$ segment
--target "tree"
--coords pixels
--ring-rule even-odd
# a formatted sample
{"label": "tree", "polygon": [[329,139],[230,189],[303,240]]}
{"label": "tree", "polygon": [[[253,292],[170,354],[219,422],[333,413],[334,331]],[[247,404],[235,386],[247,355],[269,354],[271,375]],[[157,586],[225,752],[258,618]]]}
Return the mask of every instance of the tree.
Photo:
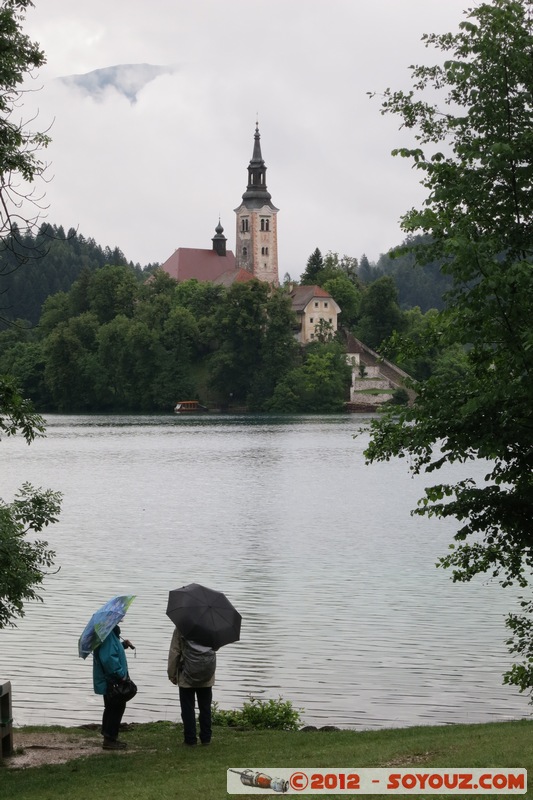
{"label": "tree", "polygon": [[[34,538],[27,540],[26,534],[40,532],[45,527],[57,520],[61,502],[61,494],[46,490],[36,489],[26,482],[20,489],[12,503],[7,503],[0,499],[0,629],[15,625],[14,618],[24,616],[24,600],[41,599],[36,590],[44,579],[47,569],[53,565],[55,553],[48,549],[47,542]],[[0,381],[0,433],[9,436],[20,433],[29,444],[44,432],[44,421],[34,411],[30,402],[23,398],[12,380],[3,377]]]}
{"label": "tree", "polygon": [[[2,0],[0,7],[0,173],[0,240],[6,242],[7,237],[22,226],[22,231],[33,228],[39,217],[39,198],[29,189],[26,193],[22,187],[30,186],[43,175],[46,166],[39,158],[40,151],[47,146],[50,140],[46,134],[29,130],[26,123],[20,121],[19,113],[23,92],[21,87],[26,77],[45,63],[45,55],[37,43],[31,41],[21,30],[26,8],[34,6],[31,0]],[[27,200],[35,202],[36,214],[32,219],[24,219],[20,210],[22,205],[27,210]]]}
{"label": "tree", "polygon": [[364,284],[370,283],[373,278],[373,270],[367,257],[366,254],[363,254],[360,260],[357,275],[358,273],[359,280]]}
{"label": "tree", "polygon": [[392,361],[408,373],[413,378],[420,381],[427,379],[434,371],[448,370],[449,379],[461,380],[466,369],[465,348],[458,342],[451,344],[451,332],[443,337],[443,320],[435,309],[431,309],[422,315],[419,306],[404,312],[405,329],[404,333],[394,333],[386,343],[380,347],[380,354]]}
{"label": "tree", "polygon": [[338,322],[341,327],[347,330],[351,330],[356,323],[358,318],[361,299],[361,292],[351,279],[345,273],[341,273],[336,277],[332,278],[323,284],[323,288],[330,294],[340,307],[341,311]]}
{"label": "tree", "polygon": [[88,346],[88,336],[96,337],[96,328],[94,315],[88,313],[81,318],[73,318],[67,322],[59,324],[46,339],[43,345],[45,361],[44,375],[46,387],[59,411],[87,411],[92,409],[94,401],[94,388],[98,371],[95,350],[97,345],[94,341]]}
{"label": "tree", "polygon": [[[444,64],[412,67],[413,89],[408,92],[386,90],[382,112],[396,114],[415,137],[415,146],[396,151],[414,162],[428,194],[422,210],[411,209],[402,219],[405,232],[429,234],[431,242],[413,246],[419,262],[442,257],[442,269],[454,279],[446,310],[440,313],[442,336],[466,345],[462,382],[450,381],[448,368],[437,372],[418,386],[415,405],[373,422],[367,460],[387,460],[393,456],[410,456],[412,472],[435,472],[446,464],[482,459],[487,465],[485,480],[477,483],[473,478],[428,487],[415,513],[456,518],[461,524],[448,554],[440,559],[440,565],[451,569],[453,581],[470,581],[475,575],[487,573],[504,585],[528,586],[533,565],[533,472],[533,225],[533,105],[531,96],[533,47],[531,0],[493,0],[468,11],[457,33],[424,36],[425,42],[446,54]],[[526,616],[511,615],[507,622],[516,638],[508,640],[512,650],[526,660],[505,675],[505,680],[529,691],[533,685],[531,603],[525,599],[523,609]]]}
{"label": "tree", "polygon": [[368,286],[362,296],[360,304],[360,318],[356,328],[357,336],[371,348],[376,349],[396,331],[401,331],[405,325],[405,321],[397,301],[397,291],[391,276],[383,276]]}
{"label": "tree", "polygon": [[192,376],[192,363],[197,350],[199,335],[198,327],[194,316],[190,310],[181,306],[176,306],[171,311],[164,325],[161,340],[161,363],[154,380],[154,399],[161,408],[172,408],[178,400],[190,398],[197,399],[197,393]]}
{"label": "tree", "polygon": [[[415,237],[409,236],[402,245],[380,256],[374,270],[376,278],[382,275],[390,275],[393,279],[398,291],[398,303],[403,310],[417,306],[424,312],[432,308],[440,310],[444,307],[443,296],[452,288],[451,276],[442,272],[442,259],[435,259],[425,263],[417,263],[414,245],[430,243],[429,237]],[[417,250],[421,254],[422,248]]]}
{"label": "tree", "polygon": [[224,403],[233,402],[245,404],[251,388],[261,367],[260,356],[262,349],[266,324],[266,307],[269,290],[268,284],[256,280],[243,283],[234,283],[228,291],[225,303],[219,307],[217,315],[217,325],[222,344],[210,361],[210,384]]}
{"label": "tree", "polygon": [[299,346],[294,336],[294,328],[297,323],[289,295],[283,289],[276,289],[271,292],[266,304],[266,321],[260,352],[258,356],[261,367],[256,373],[249,397],[250,406],[253,410],[264,411],[268,401],[273,395],[276,385],[295,364],[298,357]]}
{"label": "tree", "polygon": [[306,269],[301,277],[301,285],[316,285],[320,279],[320,275],[324,267],[324,261],[320,250],[317,247],[314,252],[308,258]]}
{"label": "tree", "polygon": [[128,266],[107,265],[92,273],[90,284],[87,291],[90,308],[97,316],[100,323],[104,324],[113,320],[115,316],[122,314],[128,317],[133,316],[136,299],[139,293],[139,288],[134,273]]}
{"label": "tree", "polygon": [[358,284],[358,280],[357,276],[358,270],[358,263],[357,258],[345,255],[339,258],[339,254],[331,251],[326,254],[324,261],[324,271],[330,273],[326,280],[339,275],[346,276],[353,284]]}
{"label": "tree", "polygon": [[277,385],[272,399],[268,404],[268,410],[288,413],[329,413],[342,411],[351,379],[351,371],[347,363],[345,350],[337,341],[328,343],[313,343],[307,347],[304,364],[289,371]]}
{"label": "tree", "polygon": [[[19,87],[27,74],[44,62],[43,52],[23,34],[20,28],[24,10],[31,5],[30,0],[4,0],[0,6],[0,241],[5,250],[18,230],[17,220],[23,221],[26,228],[35,224],[36,219],[24,220],[20,214],[21,207],[28,208],[25,201],[33,199],[31,193],[21,193],[20,185],[31,185],[43,172],[44,166],[37,156],[39,148],[48,144],[48,138],[44,134],[28,132],[23,123],[16,121],[21,99]],[[14,619],[24,615],[24,601],[40,598],[35,589],[42,583],[48,568],[52,566],[55,555],[44,541],[32,538],[28,540],[25,535],[37,533],[56,520],[60,507],[60,494],[35,488],[28,484],[24,484],[11,504],[0,499],[0,629],[15,624]],[[44,432],[44,421],[34,410],[32,404],[23,397],[13,379],[8,377],[0,377],[0,435],[22,434],[28,444]]]}

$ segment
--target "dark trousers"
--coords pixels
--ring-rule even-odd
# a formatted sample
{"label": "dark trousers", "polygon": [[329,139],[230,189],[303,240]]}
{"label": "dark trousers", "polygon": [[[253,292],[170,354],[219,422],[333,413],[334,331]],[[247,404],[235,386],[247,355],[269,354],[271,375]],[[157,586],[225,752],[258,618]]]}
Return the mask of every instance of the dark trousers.
{"label": "dark trousers", "polygon": [[199,712],[200,739],[203,744],[210,742],[212,733],[211,726],[211,714],[212,692],[211,687],[188,688],[179,687],[179,693],[184,733],[184,742],[187,744],[196,744],[197,740],[195,710],[195,699],[197,700]]}
{"label": "dark trousers", "polygon": [[115,740],[118,738],[119,728],[126,706],[126,701],[121,698],[110,698],[104,694],[104,710],[102,720],[102,727],[101,731],[103,736],[107,739]]}

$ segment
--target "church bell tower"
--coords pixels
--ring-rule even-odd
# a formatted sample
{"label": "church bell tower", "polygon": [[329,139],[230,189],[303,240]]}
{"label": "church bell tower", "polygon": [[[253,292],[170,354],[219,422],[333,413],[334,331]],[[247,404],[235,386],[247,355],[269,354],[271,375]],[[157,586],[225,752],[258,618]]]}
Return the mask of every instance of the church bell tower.
{"label": "church bell tower", "polygon": [[248,186],[242,197],[242,204],[236,210],[236,266],[252,273],[257,279],[275,286],[279,286],[277,243],[277,209],[271,201],[271,194],[267,191],[266,178],[266,168],[261,152],[259,128],[256,122],[253,153],[248,169]]}

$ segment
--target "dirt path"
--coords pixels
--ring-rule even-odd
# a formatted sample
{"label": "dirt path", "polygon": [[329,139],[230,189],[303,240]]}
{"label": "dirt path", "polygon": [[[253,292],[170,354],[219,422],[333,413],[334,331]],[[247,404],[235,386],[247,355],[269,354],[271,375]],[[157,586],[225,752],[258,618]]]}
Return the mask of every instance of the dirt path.
{"label": "dirt path", "polygon": [[13,733],[14,755],[4,759],[6,765],[10,768],[24,768],[63,763],[76,758],[102,753],[101,738],[77,733],[49,732],[25,732],[14,729]]}

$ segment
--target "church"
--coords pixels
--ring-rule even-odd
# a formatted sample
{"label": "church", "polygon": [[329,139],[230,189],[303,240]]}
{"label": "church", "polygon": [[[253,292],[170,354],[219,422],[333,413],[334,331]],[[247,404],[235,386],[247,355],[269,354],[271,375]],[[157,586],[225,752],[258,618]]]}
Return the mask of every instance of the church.
{"label": "church", "polygon": [[179,247],[162,265],[161,269],[180,282],[194,278],[200,281],[207,281],[228,286],[235,282],[242,282],[254,279],[266,282],[275,287],[279,286],[277,230],[277,209],[272,202],[266,183],[266,166],[262,156],[259,129],[256,122],[253,152],[248,168],[248,184],[239,206],[235,209],[236,219],[236,254],[227,249],[227,240],[219,220],[212,241],[212,247],[208,249]]}
{"label": "church", "polygon": [[[227,239],[219,219],[210,249],[180,247],[159,267],[179,283],[190,279],[222,285],[228,288],[234,283],[240,283],[256,279],[275,287],[279,286],[277,207],[273,204],[266,182],[266,166],[262,156],[259,128],[256,122],[252,157],[248,166],[248,183],[240,204],[234,211],[236,215],[236,253],[227,249]],[[338,326],[338,316],[341,310],[333,298],[319,286],[295,286],[291,284],[288,288],[296,318],[295,338],[302,344],[312,342],[318,336],[317,332],[324,323],[335,333]]]}

